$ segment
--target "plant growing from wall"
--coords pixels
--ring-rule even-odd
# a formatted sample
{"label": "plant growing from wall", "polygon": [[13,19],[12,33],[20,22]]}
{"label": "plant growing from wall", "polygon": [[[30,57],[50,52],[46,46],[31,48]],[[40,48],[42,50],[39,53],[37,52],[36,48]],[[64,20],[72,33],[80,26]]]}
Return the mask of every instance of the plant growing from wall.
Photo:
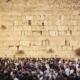
{"label": "plant growing from wall", "polygon": [[23,55],[24,53],[24,51],[23,50],[19,50],[15,53],[18,55]]}
{"label": "plant growing from wall", "polygon": [[48,51],[47,49],[47,53],[54,53],[54,51],[51,47]]}
{"label": "plant growing from wall", "polygon": [[79,56],[80,56],[80,48],[79,48],[75,50],[76,55]]}
{"label": "plant growing from wall", "polygon": [[1,29],[5,30],[7,28],[3,25],[2,24]]}
{"label": "plant growing from wall", "polygon": [[7,0],[7,2],[11,1],[12,0]]}

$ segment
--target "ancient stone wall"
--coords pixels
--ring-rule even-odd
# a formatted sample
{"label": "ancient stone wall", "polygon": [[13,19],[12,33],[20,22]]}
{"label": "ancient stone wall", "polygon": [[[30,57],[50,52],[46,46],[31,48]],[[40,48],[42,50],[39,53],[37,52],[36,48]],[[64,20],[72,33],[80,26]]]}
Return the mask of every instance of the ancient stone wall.
{"label": "ancient stone wall", "polygon": [[[73,57],[75,56],[74,51],[75,49],[80,48],[80,0],[0,0],[0,56],[3,57],[7,56],[8,57],[13,57],[14,55],[18,56],[14,53],[19,50],[23,50],[25,53],[26,54],[20,56],[22,57],[22,56],[37,57],[44,57],[57,56],[57,55],[61,57]],[[19,56],[21,55],[17,55]]]}

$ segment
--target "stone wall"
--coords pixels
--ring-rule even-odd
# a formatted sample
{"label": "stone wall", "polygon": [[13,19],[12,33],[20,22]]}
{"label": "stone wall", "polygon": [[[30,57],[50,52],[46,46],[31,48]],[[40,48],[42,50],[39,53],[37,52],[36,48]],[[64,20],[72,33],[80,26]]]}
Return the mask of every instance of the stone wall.
{"label": "stone wall", "polygon": [[[25,56],[32,57],[46,57],[57,56],[57,55],[61,57],[75,57],[74,50],[80,47],[80,0],[0,0],[0,56],[3,57],[7,56],[8,57],[12,57],[15,55],[20,57]],[[16,51],[18,51],[19,50],[24,50],[25,54],[23,55],[16,55]]]}

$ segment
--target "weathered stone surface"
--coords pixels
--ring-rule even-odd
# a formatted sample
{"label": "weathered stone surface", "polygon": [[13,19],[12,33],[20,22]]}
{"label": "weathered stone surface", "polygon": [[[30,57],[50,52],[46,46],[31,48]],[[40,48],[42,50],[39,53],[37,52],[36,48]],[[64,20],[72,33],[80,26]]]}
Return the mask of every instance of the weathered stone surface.
{"label": "weathered stone surface", "polygon": [[[65,56],[70,58],[71,56],[74,57],[75,57],[74,53],[73,53],[75,49],[80,48],[80,37],[79,39],[80,33],[80,0],[0,0],[0,51],[1,57],[5,57],[5,55],[6,55],[10,57],[10,55],[15,55],[16,51],[19,50],[24,50],[25,54],[21,57],[29,56],[27,57],[48,57],[55,56],[57,55],[61,57],[65,57]],[[52,49],[54,50],[54,53],[47,54],[47,50]],[[16,57],[19,57],[21,55],[16,55]]]}

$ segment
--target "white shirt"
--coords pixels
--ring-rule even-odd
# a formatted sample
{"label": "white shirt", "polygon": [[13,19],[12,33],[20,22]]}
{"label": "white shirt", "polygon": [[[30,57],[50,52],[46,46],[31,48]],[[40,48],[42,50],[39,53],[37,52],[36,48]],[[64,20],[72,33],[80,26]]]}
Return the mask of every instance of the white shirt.
{"label": "white shirt", "polygon": [[76,70],[78,73],[78,66],[80,65],[76,64]]}
{"label": "white shirt", "polygon": [[43,77],[42,77],[38,80],[43,80]]}
{"label": "white shirt", "polygon": [[44,72],[40,71],[40,75],[43,75],[43,73]]}
{"label": "white shirt", "polygon": [[80,70],[80,68],[77,68],[77,72],[79,72]]}
{"label": "white shirt", "polygon": [[65,70],[67,76],[71,75],[70,74],[70,70],[71,69],[67,68]]}
{"label": "white shirt", "polygon": [[13,79],[16,80],[20,80],[17,78]]}
{"label": "white shirt", "polygon": [[74,72],[73,68],[71,71],[70,69],[70,74],[74,73]]}

